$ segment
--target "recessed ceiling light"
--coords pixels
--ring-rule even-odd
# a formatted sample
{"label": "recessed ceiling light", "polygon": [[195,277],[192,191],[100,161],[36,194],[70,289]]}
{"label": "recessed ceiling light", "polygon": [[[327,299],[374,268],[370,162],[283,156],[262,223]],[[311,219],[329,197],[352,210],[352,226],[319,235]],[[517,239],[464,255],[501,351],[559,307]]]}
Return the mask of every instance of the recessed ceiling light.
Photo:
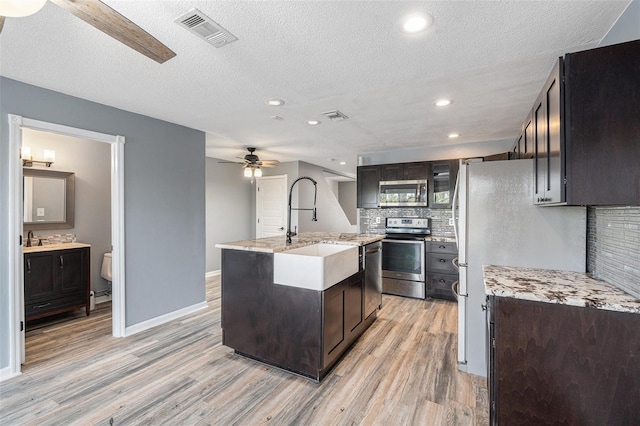
{"label": "recessed ceiling light", "polygon": [[453,101],[448,99],[440,99],[439,101],[438,99],[435,103],[436,106],[441,107],[450,105]]}
{"label": "recessed ceiling light", "polygon": [[308,124],[313,126],[318,125],[321,123],[320,121],[316,120],[308,120],[307,123]]}
{"label": "recessed ceiling light", "polygon": [[285,102],[281,99],[274,98],[270,98],[265,101],[266,104],[272,106],[280,106],[284,104]]}
{"label": "recessed ceiling light", "polygon": [[402,31],[406,33],[417,33],[422,31],[429,27],[433,23],[433,18],[428,14],[418,14],[409,16],[403,20],[402,27]]}
{"label": "recessed ceiling light", "polygon": [[342,161],[338,164],[342,165],[346,165],[346,162],[344,161]]}
{"label": "recessed ceiling light", "polygon": [[458,133],[451,133],[447,136],[450,138],[456,138],[460,136]]}

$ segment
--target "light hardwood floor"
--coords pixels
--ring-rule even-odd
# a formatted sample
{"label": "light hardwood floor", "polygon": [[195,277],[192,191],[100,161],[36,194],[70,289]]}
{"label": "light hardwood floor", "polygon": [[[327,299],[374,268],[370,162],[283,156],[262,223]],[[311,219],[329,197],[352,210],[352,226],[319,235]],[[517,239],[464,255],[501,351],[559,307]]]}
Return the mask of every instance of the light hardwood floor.
{"label": "light hardwood floor", "polygon": [[221,344],[220,313],[220,281],[219,277],[207,280],[208,308],[186,317],[127,338],[111,338],[110,306],[102,306],[88,318],[82,316],[48,326],[31,327],[27,333],[27,353],[22,375],[0,384],[0,425],[35,424],[196,425],[254,425],[263,424],[286,425],[488,425],[486,379],[457,371],[456,356],[456,303],[444,301],[424,301],[385,295],[378,319],[355,344],[338,365],[320,385],[233,354],[232,350]]}

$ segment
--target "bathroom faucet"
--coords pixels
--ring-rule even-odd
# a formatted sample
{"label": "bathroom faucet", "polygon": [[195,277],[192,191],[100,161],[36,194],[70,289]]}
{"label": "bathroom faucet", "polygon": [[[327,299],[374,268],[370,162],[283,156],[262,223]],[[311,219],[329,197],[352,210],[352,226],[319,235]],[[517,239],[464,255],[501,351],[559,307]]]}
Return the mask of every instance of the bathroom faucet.
{"label": "bathroom faucet", "polygon": [[[316,200],[317,202],[317,182],[313,179],[307,176],[303,176],[295,180],[292,184],[290,188],[288,200],[288,224],[287,226],[286,241],[288,245],[292,242],[291,238],[297,234],[297,232],[292,232],[291,229],[291,210],[312,210],[312,221],[317,221]],[[309,180],[314,184],[314,199],[313,208],[292,208],[292,192],[294,187],[297,182],[304,179]]]}
{"label": "bathroom faucet", "polygon": [[34,236],[33,232],[30,229],[27,234],[27,238],[26,247],[31,247],[32,245],[31,238],[35,237]]}

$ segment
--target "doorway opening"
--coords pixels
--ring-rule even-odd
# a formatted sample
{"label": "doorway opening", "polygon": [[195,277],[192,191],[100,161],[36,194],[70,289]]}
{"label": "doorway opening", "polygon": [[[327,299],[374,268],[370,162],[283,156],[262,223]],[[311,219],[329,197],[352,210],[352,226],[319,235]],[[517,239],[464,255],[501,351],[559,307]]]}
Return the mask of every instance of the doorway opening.
{"label": "doorway opening", "polygon": [[112,333],[114,337],[125,337],[125,327],[124,236],[124,144],[125,140],[123,136],[111,135],[22,117],[17,115],[9,114],[9,139],[11,156],[14,160],[10,162],[9,203],[11,215],[11,227],[9,234],[10,241],[18,243],[9,252],[9,276],[11,285],[9,286],[10,310],[9,314],[11,319],[9,360],[10,376],[19,375],[25,355],[25,326],[23,251],[22,241],[24,232],[23,223],[24,216],[23,207],[23,173],[20,155],[23,142],[23,133],[33,131],[45,132],[90,141],[110,144],[110,210],[112,257]]}

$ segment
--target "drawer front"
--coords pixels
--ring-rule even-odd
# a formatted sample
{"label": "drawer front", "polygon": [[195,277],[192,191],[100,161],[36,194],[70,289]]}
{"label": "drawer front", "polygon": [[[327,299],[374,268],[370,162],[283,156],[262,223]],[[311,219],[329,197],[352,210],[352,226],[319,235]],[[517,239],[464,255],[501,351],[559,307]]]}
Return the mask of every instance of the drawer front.
{"label": "drawer front", "polygon": [[452,265],[452,260],[457,257],[457,254],[435,253],[426,253],[427,268],[427,272],[431,272],[435,271],[444,273],[457,274],[457,269]]}
{"label": "drawer front", "polygon": [[86,293],[78,293],[66,296],[62,298],[51,299],[46,301],[40,301],[25,304],[25,316],[27,320],[39,317],[49,312],[58,311],[62,312],[71,308],[72,307],[80,307],[85,306],[88,302],[86,299]]}
{"label": "drawer front", "polygon": [[427,274],[427,295],[433,297],[439,297],[448,299],[455,300],[452,288],[453,283],[458,280],[458,275],[442,274]]}
{"label": "drawer front", "polygon": [[458,253],[458,249],[455,242],[440,242],[433,241],[429,242],[426,242],[426,251],[434,253],[445,253],[456,254]]}

